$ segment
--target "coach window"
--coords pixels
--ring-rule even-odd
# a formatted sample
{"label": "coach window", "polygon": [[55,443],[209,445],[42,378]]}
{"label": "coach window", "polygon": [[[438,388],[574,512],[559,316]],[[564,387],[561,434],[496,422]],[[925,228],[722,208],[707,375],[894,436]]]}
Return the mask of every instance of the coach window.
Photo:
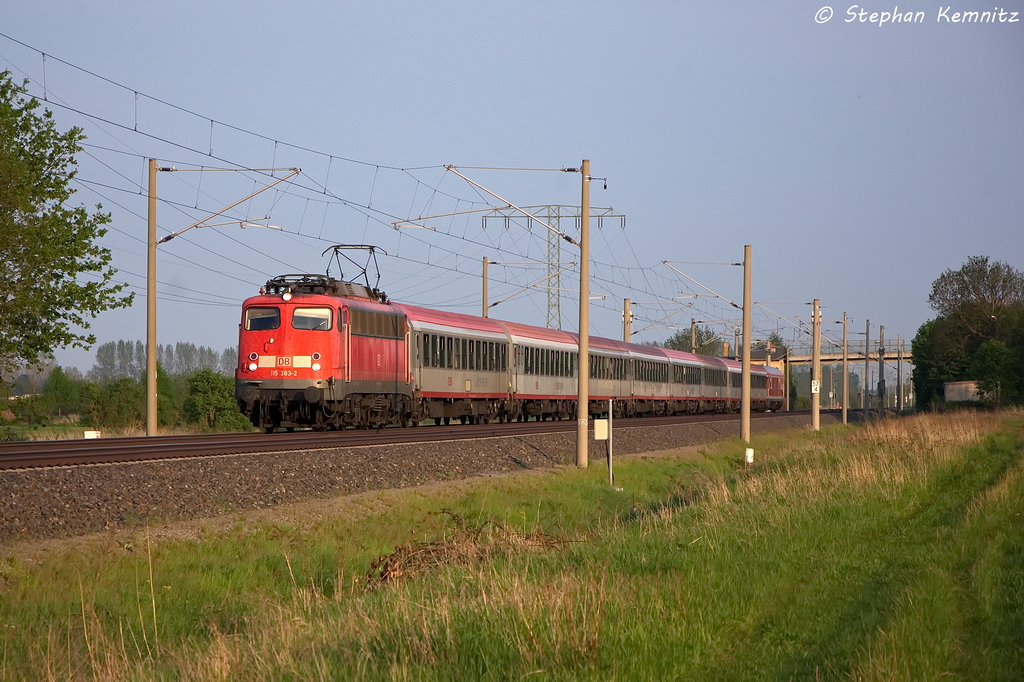
{"label": "coach window", "polygon": [[245,310],[244,329],[248,331],[261,331],[277,329],[280,325],[280,311],[278,307],[250,307]]}
{"label": "coach window", "polygon": [[295,308],[292,315],[292,328],[300,330],[310,330],[324,331],[332,329],[333,311],[331,308]]}
{"label": "coach window", "polygon": [[467,346],[467,340],[463,338],[460,343],[461,367],[463,369],[468,369]]}
{"label": "coach window", "polygon": [[501,371],[507,371],[507,366],[508,346],[504,342],[501,346]]}

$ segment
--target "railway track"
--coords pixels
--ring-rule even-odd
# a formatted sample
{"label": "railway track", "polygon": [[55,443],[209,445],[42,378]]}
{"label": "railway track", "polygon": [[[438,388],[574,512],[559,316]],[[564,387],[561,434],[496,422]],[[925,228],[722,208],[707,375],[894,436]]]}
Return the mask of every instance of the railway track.
{"label": "railway track", "polygon": [[[210,434],[14,442],[0,444],[0,470],[69,466],[256,453],[300,451],[348,447],[420,443],[466,439],[507,437],[576,431],[577,426],[575,420],[500,424],[434,426],[321,432],[307,431],[267,434],[251,433]],[[665,425],[739,420],[739,414],[723,414],[623,419],[615,420],[615,429],[652,427]],[[754,413],[751,419],[771,419],[781,413]]]}

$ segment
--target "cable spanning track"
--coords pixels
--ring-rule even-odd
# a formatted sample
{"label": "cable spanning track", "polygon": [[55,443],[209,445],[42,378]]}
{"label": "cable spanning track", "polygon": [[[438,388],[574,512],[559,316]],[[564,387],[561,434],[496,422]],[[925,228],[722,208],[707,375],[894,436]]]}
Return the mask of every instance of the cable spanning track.
{"label": "cable spanning track", "polygon": [[[45,103],[102,125],[172,147],[219,164],[242,169],[246,166],[214,152],[213,138],[218,127],[273,144],[275,160],[279,147],[315,155],[325,162],[326,172],[322,183],[307,175],[293,186],[275,191],[305,201],[301,221],[311,204],[324,206],[324,222],[331,206],[339,206],[363,215],[367,223],[389,228],[392,222],[402,220],[401,216],[373,206],[373,197],[381,170],[400,173],[415,182],[408,211],[413,216],[421,186],[427,190],[424,207],[429,209],[439,197],[472,207],[494,205],[477,188],[469,187],[475,198],[469,199],[441,189],[447,170],[436,182],[426,183],[416,173],[444,169],[444,163],[406,167],[369,161],[332,153],[285,141],[214,118],[136,89],[63,59],[46,53],[0,31],[0,36],[41,56],[44,64],[42,94],[28,94]],[[503,243],[501,234],[491,242],[452,231],[453,221],[447,230],[436,233],[476,248],[478,253],[471,255],[410,233],[400,233],[398,252],[388,257],[414,265],[439,269],[457,276],[477,275],[476,263],[480,253],[495,252],[529,260],[531,248],[543,254],[542,241],[528,231]],[[132,96],[135,106],[132,125],[63,102],[45,83],[45,63],[48,59],[114,87]],[[595,250],[596,256],[607,253],[613,262],[594,261],[593,281],[607,288],[609,297],[616,291],[663,300],[665,308],[678,305],[673,299],[680,280],[666,277],[656,270],[658,264],[642,267],[627,233],[620,234],[636,267],[620,264],[611,240],[605,239],[604,246]],[[210,143],[206,150],[139,127],[138,103],[141,98],[210,125]],[[128,183],[129,189],[85,178],[76,178],[77,183],[140,220],[144,219],[140,213],[108,197],[101,189],[140,196],[145,192],[142,180],[136,181],[103,160],[95,152],[101,151],[144,160],[150,157],[113,135],[108,129],[107,134],[131,151],[95,144],[85,144],[86,154],[98,164]],[[361,202],[335,194],[329,187],[331,171],[336,161],[374,170],[368,200]],[[192,205],[159,197],[162,204],[185,216],[192,210],[198,210],[200,195],[215,203],[214,197],[201,188],[201,175],[195,188],[197,201]],[[175,253],[173,257],[185,265],[251,284],[257,283],[201,264]],[[698,311],[703,318],[726,320],[725,308],[709,301],[702,301]],[[215,230],[235,244],[296,271],[305,270],[258,250],[220,230]],[[296,232],[282,231],[292,238],[330,244],[337,240],[323,238],[323,225],[317,235],[303,234],[301,222]],[[272,276],[256,269],[253,264],[230,258],[221,253],[221,258],[262,278]],[[409,256],[402,252],[401,243],[411,240],[415,253],[427,253],[427,258]],[[511,287],[522,287],[524,280],[506,272],[501,281]],[[161,297],[165,300],[178,300],[192,305],[198,302],[190,297]],[[115,231],[141,243],[142,239],[114,226]],[[598,308],[619,313],[619,308],[597,303]],[[639,322],[655,322],[641,314],[636,315]],[[184,165],[194,165],[183,159],[170,162]],[[545,264],[544,258],[536,257],[538,268]],[[137,273],[124,270],[129,276],[140,277]],[[203,248],[194,242],[185,240],[195,248]],[[704,286],[680,272],[698,286]],[[439,259],[430,258],[435,253],[441,254]],[[635,283],[635,274],[643,284]],[[254,176],[268,175],[253,171]],[[723,313],[711,314],[717,308]],[[204,299],[206,305],[216,304]]]}

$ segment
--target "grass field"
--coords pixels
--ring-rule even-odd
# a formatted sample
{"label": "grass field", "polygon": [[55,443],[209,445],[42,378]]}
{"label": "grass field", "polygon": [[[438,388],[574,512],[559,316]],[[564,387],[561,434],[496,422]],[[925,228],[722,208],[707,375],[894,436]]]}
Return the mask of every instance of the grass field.
{"label": "grass field", "polygon": [[675,455],[622,458],[615,475],[622,492],[607,488],[602,466],[446,484],[348,497],[314,514],[200,526],[194,539],[117,534],[43,553],[9,546],[0,565],[1,679],[485,679],[502,680],[829,679],[1024,679],[1024,412],[923,415],[810,432],[767,435],[754,441],[758,462],[744,471],[741,442],[729,442]]}

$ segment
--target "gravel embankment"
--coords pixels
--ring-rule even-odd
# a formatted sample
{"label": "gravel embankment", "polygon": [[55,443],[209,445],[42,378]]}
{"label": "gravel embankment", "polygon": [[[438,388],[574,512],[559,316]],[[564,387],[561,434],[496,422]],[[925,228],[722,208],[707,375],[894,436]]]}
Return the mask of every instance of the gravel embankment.
{"label": "gravel embankment", "polygon": [[[310,498],[316,498],[367,490],[417,485],[426,482],[529,469],[549,468],[573,462],[575,455],[575,433],[426,443],[275,453],[0,472],[0,544],[23,538],[67,537],[110,528],[136,525],[146,520],[163,521],[209,517],[246,509],[257,509]],[[622,455],[656,451],[709,442],[737,435],[738,422],[714,422],[643,428],[615,428],[615,454]],[[784,416],[752,420],[752,432],[801,428],[810,423],[809,415]],[[604,443],[590,442],[591,463],[604,460]],[[836,416],[821,415],[822,424],[835,423]]]}

